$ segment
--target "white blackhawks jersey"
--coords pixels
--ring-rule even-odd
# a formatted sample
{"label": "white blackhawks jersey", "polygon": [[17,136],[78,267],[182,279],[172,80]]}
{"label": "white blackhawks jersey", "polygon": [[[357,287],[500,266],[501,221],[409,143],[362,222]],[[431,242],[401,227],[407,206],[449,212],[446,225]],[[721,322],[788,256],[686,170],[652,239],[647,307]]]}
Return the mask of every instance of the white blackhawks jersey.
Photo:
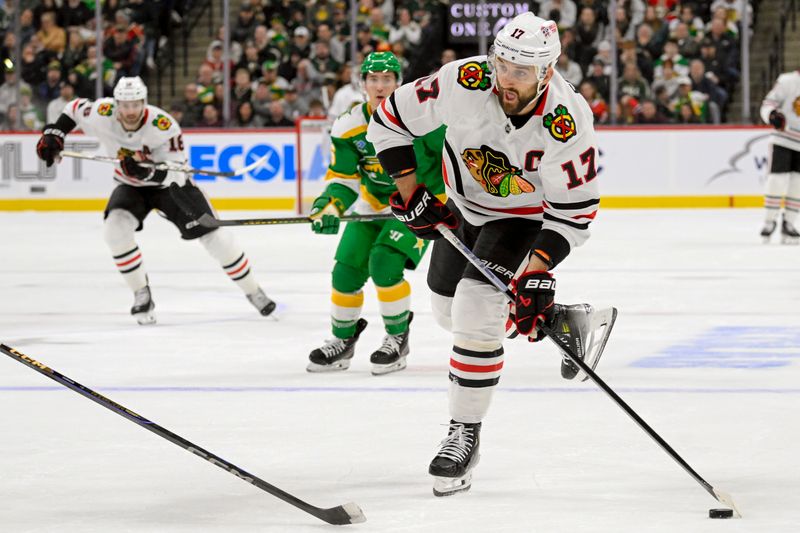
{"label": "white blackhawks jersey", "polygon": [[[141,126],[138,130],[130,132],[124,129],[116,116],[113,98],[103,98],[95,101],[79,98],[68,103],[62,112],[71,119],[87,134],[96,137],[108,156],[120,159],[138,152],[145,159],[158,163],[163,162],[186,163],[181,128],[174,118],[162,109],[152,105],[146,105]],[[185,174],[171,171],[167,173],[167,178],[161,183],[140,180],[124,175],[118,163],[113,171],[115,180],[135,187],[165,187],[174,181],[181,185],[186,181]]]}
{"label": "white blackhawks jersey", "polygon": [[773,130],[772,143],[800,152],[800,71],[794,71],[779,75],[775,84],[763,101],[760,110],[760,116],[765,123],[769,123],[769,115],[773,110],[777,110],[783,114],[786,120],[786,125],[783,131]]}
{"label": "white blackhawks jersey", "polygon": [[572,247],[582,244],[589,236],[588,227],[595,215],[599,202],[597,179],[597,151],[591,110],[583,98],[556,72],[540,98],[533,115],[520,129],[515,128],[500,106],[487,65],[487,56],[477,56],[445,64],[437,73],[400,87],[378,107],[368,127],[368,140],[375,145],[376,151],[411,144],[413,138],[429,132],[443,124],[447,125],[442,166],[447,196],[456,204],[469,224],[478,225],[500,218],[518,217],[543,221],[543,229],[553,230],[565,238]]}

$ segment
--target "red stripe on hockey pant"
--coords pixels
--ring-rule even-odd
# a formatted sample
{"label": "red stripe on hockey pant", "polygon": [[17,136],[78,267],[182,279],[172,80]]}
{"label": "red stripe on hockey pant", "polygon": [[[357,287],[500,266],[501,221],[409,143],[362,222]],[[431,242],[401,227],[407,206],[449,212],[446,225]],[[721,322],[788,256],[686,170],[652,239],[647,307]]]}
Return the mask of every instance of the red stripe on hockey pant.
{"label": "red stripe on hockey pant", "polygon": [[116,263],[117,267],[120,268],[124,267],[132,263],[137,260],[141,259],[142,256],[140,252],[139,254],[138,254],[134,257],[133,258],[126,261],[120,263],[120,262]]}
{"label": "red stripe on hockey pant", "polygon": [[452,358],[450,358],[450,367],[466,372],[481,373],[487,373],[501,370],[503,366],[503,362],[492,365],[473,365],[462,363]]}
{"label": "red stripe on hockey pant", "polygon": [[233,276],[240,272],[247,267],[248,263],[248,259],[245,259],[244,263],[238,268],[232,272],[228,272],[228,276]]}

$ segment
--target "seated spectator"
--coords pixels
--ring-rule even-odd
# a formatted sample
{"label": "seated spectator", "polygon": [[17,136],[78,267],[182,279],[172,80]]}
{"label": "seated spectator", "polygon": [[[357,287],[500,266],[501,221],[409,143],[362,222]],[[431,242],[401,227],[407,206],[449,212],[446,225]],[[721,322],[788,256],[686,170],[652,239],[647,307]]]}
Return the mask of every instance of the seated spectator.
{"label": "seated spectator", "polygon": [[284,90],[290,85],[287,79],[293,79],[295,76],[291,78],[287,78],[281,75],[278,67],[275,62],[268,62],[270,61],[264,63],[263,68],[263,74],[262,78],[268,85],[271,90],[273,86],[278,87],[282,90]]}
{"label": "seated spectator", "polygon": [[330,72],[337,72],[340,65],[331,57],[328,43],[320,41],[314,43],[313,47],[313,52],[311,56],[311,61],[316,71],[322,74]]}
{"label": "seated spectator", "polygon": [[208,65],[212,70],[212,80],[214,84],[222,83],[224,63],[222,56],[223,56],[223,41],[215,40],[208,45],[206,58],[201,65]]}
{"label": "seated spectator", "polygon": [[[19,114],[18,105],[15,103],[8,106],[5,113],[0,113],[0,117],[2,117],[2,123],[0,126],[0,131],[5,131],[9,132],[14,131],[20,131],[17,126],[17,121]],[[0,85],[0,90],[3,88]]]}
{"label": "seated spectator", "polygon": [[293,127],[294,123],[286,117],[282,100],[273,100],[269,106],[269,115],[266,119],[264,125],[266,127]]}
{"label": "seated spectator", "polygon": [[365,56],[377,49],[378,41],[373,36],[370,27],[366,25],[358,25],[356,36],[357,42],[356,46],[358,52]]}
{"label": "seated spectator", "polygon": [[[25,45],[31,38],[35,34],[37,30],[34,26],[34,12],[30,9],[23,9],[20,14],[20,24],[19,41],[21,45]],[[10,31],[7,35],[11,34]]]}
{"label": "seated spectator", "polygon": [[338,78],[340,86],[336,91],[330,104],[328,110],[328,117],[334,119],[351,108],[355,103],[360,103],[364,101],[363,93],[357,85],[353,82],[352,77],[351,65],[347,64],[340,69]]}
{"label": "seated spectator", "polygon": [[43,109],[47,108],[47,103],[59,97],[61,90],[61,64],[57,61],[52,61],[48,66],[45,80],[36,87],[35,100],[38,105]]}
{"label": "seated spectator", "polygon": [[43,115],[37,106],[33,105],[32,96],[30,88],[21,88],[18,109],[22,124],[22,131],[38,131],[42,129],[44,125]]}
{"label": "seated spectator", "polygon": [[683,107],[688,106],[699,123],[708,123],[708,115],[707,96],[702,93],[692,91],[692,80],[687,76],[680,78],[678,90],[671,103],[672,108],[678,123],[687,123],[692,122],[687,119],[684,112]]}
{"label": "seated spectator", "polygon": [[607,122],[608,118],[608,107],[605,100],[599,96],[595,86],[591,81],[585,80],[580,85],[579,89],[580,93],[588,103],[594,117],[595,124],[603,124]]}
{"label": "seated spectator", "polygon": [[258,116],[254,114],[253,107],[249,101],[241,101],[236,108],[236,115],[234,125],[235,127],[246,128],[256,128],[263,127],[263,120]]}
{"label": "seated spectator", "polygon": [[718,18],[716,18],[711,21],[709,30],[706,37],[713,43],[716,49],[716,54],[722,63],[728,65],[729,68],[733,68],[738,65],[738,45],[737,40],[728,33],[725,21]]}
{"label": "seated spectator", "polygon": [[369,17],[370,31],[373,39],[378,42],[389,42],[389,38],[392,30],[392,26],[386,23],[383,10],[379,7],[373,7],[369,13]]}
{"label": "seated spectator", "polygon": [[221,128],[223,125],[219,112],[215,106],[210,104],[204,105],[201,119],[196,126],[200,128]]}
{"label": "seated spectator", "polygon": [[255,45],[254,41],[249,40],[245,42],[243,49],[243,54],[239,62],[235,65],[236,70],[244,68],[249,72],[251,79],[259,79],[262,75],[262,64],[265,63],[259,59],[258,49]]}
{"label": "seated spectator", "polygon": [[321,23],[317,27],[316,34],[317,38],[317,42],[323,42],[327,44],[330,52],[330,57],[339,64],[345,63],[345,46],[338,36],[334,34],[329,24]]}
{"label": "seated spectator", "polygon": [[[293,50],[278,67],[277,71],[277,75],[287,80],[290,80],[295,78],[297,74],[297,68],[300,62],[303,58],[299,51]],[[265,68],[265,76],[266,74],[266,66]]]}
{"label": "seated spectator", "polygon": [[56,16],[54,12],[46,12],[42,14],[41,23],[41,28],[36,34],[38,39],[46,50],[56,55],[62,54],[66,45],[66,34],[65,30],[56,24]]}
{"label": "seated spectator", "polygon": [[304,26],[298,26],[293,32],[292,44],[290,50],[299,53],[304,58],[308,58],[311,52],[310,43],[310,31]]}
{"label": "seated spectator", "polygon": [[33,9],[34,21],[33,19],[34,26],[37,31],[41,29],[42,25],[42,19],[45,14],[50,13],[53,15],[53,19],[57,24],[57,17],[59,13],[59,10],[55,0],[41,0]]}
{"label": "seated spectator", "polygon": [[258,24],[255,15],[255,11],[252,5],[248,3],[242,3],[237,20],[232,29],[231,34],[231,39],[235,41],[242,42],[252,38],[256,27]]}
{"label": "seated spectator", "polygon": [[67,46],[61,58],[61,64],[64,72],[68,72],[82,62],[86,56],[86,48],[85,43],[79,31],[73,28],[69,32]]}
{"label": "seated spectator", "polygon": [[655,102],[658,114],[665,117],[670,122],[674,122],[674,116],[671,107],[671,95],[669,94],[664,86],[654,88]]}
{"label": "seated spectator", "polygon": [[260,80],[257,84],[254,94],[251,100],[251,103],[255,114],[261,118],[263,124],[263,119],[270,115],[269,106],[272,100],[272,96],[270,88],[270,83],[265,80]]}
{"label": "seated spectator", "polygon": [[700,39],[703,38],[705,31],[705,25],[700,17],[696,15],[694,7],[692,3],[682,3],[680,10],[680,14],[678,18],[673,20],[670,25],[672,31],[678,23],[682,23],[686,24],[690,35],[696,39]]}
{"label": "seated spectator", "polygon": [[124,26],[117,26],[112,37],[107,38],[103,45],[103,55],[113,62],[113,66],[116,72],[116,80],[122,77],[135,76],[139,76],[140,67],[136,62],[138,49],[135,42],[128,40],[128,28]]}
{"label": "seated spectator", "polygon": [[635,123],[644,125],[665,124],[669,122],[668,118],[659,113],[659,111],[655,102],[646,98],[640,104],[635,112]]}
{"label": "seated spectator", "polygon": [[184,91],[184,95],[182,103],[183,111],[183,120],[180,124],[186,127],[193,127],[199,122],[202,116],[204,105],[199,98],[199,88],[197,84],[193,83],[189,83],[185,85]]}
{"label": "seated spectator", "polygon": [[401,40],[391,45],[391,51],[396,57],[401,66],[401,78],[408,81],[410,78],[411,64],[409,60],[406,56],[406,50]]}
{"label": "seated spectator", "polygon": [[676,123],[681,124],[699,124],[702,122],[699,115],[695,113],[695,112],[691,104],[686,102],[679,105],[677,110],[676,119]]}
{"label": "seated spectator", "polygon": [[629,95],[622,95],[619,100],[619,104],[617,107],[617,124],[628,125],[635,123],[635,111],[639,104],[639,101],[635,98]]}
{"label": "seated spectator", "polygon": [[654,64],[653,60],[647,52],[637,49],[635,41],[626,41],[622,43],[619,61],[620,67],[629,63],[634,63],[638,67],[640,74],[648,83],[652,82],[654,75]]}
{"label": "seated spectator", "polygon": [[662,71],[664,62],[668,60],[672,61],[672,68],[678,76],[686,76],[689,72],[689,61],[680,54],[677,41],[673,39],[669,39],[664,47],[664,53],[654,62],[654,80],[663,79],[663,75]]}
{"label": "seated spectator", "polygon": [[404,7],[400,7],[397,11],[397,16],[396,27],[391,28],[389,36],[389,43],[393,44],[399,42],[401,42],[405,48],[412,48],[417,46],[421,42],[422,34],[422,30],[418,22],[413,19],[408,8]]}
{"label": "seated spectator", "polygon": [[290,85],[285,91],[283,100],[284,112],[287,118],[294,122],[298,117],[307,115],[309,100],[299,97],[296,88]]}
{"label": "seated spectator", "polygon": [[309,105],[309,108],[306,114],[306,116],[313,118],[325,118],[327,117],[325,109],[323,103],[319,100],[312,100]]}
{"label": "seated spectator", "polygon": [[217,84],[214,80],[214,70],[210,65],[203,63],[198,69],[197,85],[198,87],[198,98],[201,103],[206,104],[214,103],[214,88]]}
{"label": "seated spectator", "polygon": [[711,39],[705,39],[701,42],[700,53],[700,59],[704,64],[706,72],[712,76],[712,81],[725,89],[730,94],[734,89],[735,85],[738,80],[738,70],[731,66],[728,61],[721,60],[717,55],[717,48]]}
{"label": "seated spectator", "polygon": [[704,63],[700,60],[693,60],[690,65],[690,78],[692,82],[692,90],[704,94],[708,97],[708,101],[714,103],[715,108],[710,108],[711,116],[711,122],[716,123],[721,123],[721,114],[725,109],[728,99],[728,93],[713,81],[713,73],[706,73]]}
{"label": "seated spectator", "polygon": [[597,52],[598,46],[605,37],[606,31],[605,26],[597,18],[596,11],[591,7],[585,6],[581,8],[578,22],[575,28],[575,40],[577,47],[577,55],[576,59],[580,66],[585,71]]}
{"label": "seated spectator", "polygon": [[253,94],[252,86],[252,82],[249,71],[243,68],[236,69],[234,76],[234,85],[231,93],[232,105],[237,106],[242,102],[250,100]]}
{"label": "seated spectator", "polygon": [[626,95],[636,99],[641,100],[650,96],[650,89],[648,84],[645,79],[641,76],[639,69],[636,64],[631,62],[624,65],[622,78],[619,83],[619,93],[621,96]]}
{"label": "seated spectator", "polygon": [[66,81],[62,81],[60,84],[60,88],[59,97],[54,99],[47,104],[46,113],[46,122],[51,124],[55,123],[67,104],[75,98],[75,90],[72,84]]}
{"label": "seated spectator", "polygon": [[538,14],[546,20],[551,20],[555,21],[560,29],[565,28],[571,28],[575,25],[577,18],[577,6],[573,0],[544,0],[539,5]]}
{"label": "seated spectator", "polygon": [[49,54],[44,51],[36,53],[34,43],[30,42],[22,47],[20,66],[22,79],[27,83],[31,85],[37,85],[46,79],[46,67],[48,63]]}
{"label": "seated spectator", "polygon": [[672,60],[668,59],[664,61],[660,72],[662,76],[655,80],[652,86],[653,92],[660,88],[664,88],[670,98],[676,94],[678,88],[680,76],[674,71]]}
{"label": "seated spectator", "polygon": [[17,74],[13,64],[4,64],[5,74],[5,83],[0,86],[0,114],[6,114],[9,107],[13,105],[17,108],[17,113],[19,110],[17,96],[18,92],[31,91],[30,85],[24,81],[18,81]]}
{"label": "seated spectator", "polygon": [[307,107],[308,103],[311,99],[321,99],[321,90],[324,79],[322,75],[316,71],[310,60],[306,59],[302,59],[298,64],[297,73],[296,77],[292,80],[291,84],[297,91],[300,97],[304,102],[304,106]]}
{"label": "seated spectator", "polygon": [[678,53],[682,56],[688,59],[697,58],[700,54],[700,46],[698,40],[690,34],[688,25],[683,22],[679,22],[675,26],[671,38],[678,44]]}
{"label": "seated spectator", "polygon": [[648,62],[652,63],[655,59],[659,57],[662,46],[661,42],[657,41],[654,36],[654,32],[651,26],[644,22],[637,30],[636,35],[636,45],[637,55],[642,55],[646,56]]}
{"label": "seated spectator", "polygon": [[591,82],[594,87],[595,87],[601,98],[607,101],[610,96],[610,76],[605,73],[607,66],[603,60],[598,56],[593,60],[586,77],[584,81]]}
{"label": "seated spectator", "polygon": [[578,86],[582,80],[583,76],[581,68],[576,62],[571,60],[568,55],[562,53],[558,58],[554,69],[561,74],[563,78],[574,86]]}
{"label": "seated spectator", "polygon": [[84,25],[90,19],[95,16],[94,15],[93,11],[84,3],[80,0],[67,0],[62,6],[60,12],[60,21],[67,30]]}
{"label": "seated spectator", "polygon": [[651,55],[658,58],[661,49],[669,36],[670,29],[665,19],[665,15],[659,13],[658,7],[651,4],[646,6],[643,24],[651,28],[652,32],[651,40],[652,44]]}
{"label": "seated spectator", "polygon": [[598,44],[597,53],[593,60],[599,59],[603,62],[604,66],[603,74],[610,76],[612,72],[612,65],[614,64],[614,60],[612,57],[612,47],[609,41],[604,40]]}

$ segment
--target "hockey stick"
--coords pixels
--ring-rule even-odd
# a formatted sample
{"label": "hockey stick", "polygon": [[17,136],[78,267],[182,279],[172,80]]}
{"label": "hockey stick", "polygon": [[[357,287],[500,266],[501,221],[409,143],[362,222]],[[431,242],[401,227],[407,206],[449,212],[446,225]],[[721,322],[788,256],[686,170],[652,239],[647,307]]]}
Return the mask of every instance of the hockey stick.
{"label": "hockey stick", "polygon": [[[185,194],[177,183],[171,183],[170,188],[170,193],[173,199],[180,208],[194,220],[186,225],[188,229],[197,225],[207,228],[216,228],[224,226],[276,225],[312,222],[309,217],[286,217],[264,218],[237,219],[221,220],[207,213],[199,214]],[[395,218],[392,214],[376,214],[372,215],[345,215],[340,217],[340,221],[364,221],[387,220]]]}
{"label": "hockey stick", "polygon": [[[580,358],[576,356],[564,342],[560,340],[552,329],[545,325],[539,327],[569,358],[576,365],[599,387],[643,430],[698,483],[713,497],[718,501],[730,507],[738,518],[742,516],[729,494],[715,488],[703,478],[653,429],[618,395]],[[499,290],[513,303],[516,298],[514,292],[502,281],[493,274],[469,248],[449,229],[440,225],[436,228],[455,248]]]}
{"label": "hockey stick", "polygon": [[78,383],[28,356],[4,344],[0,344],[0,351],[17,361],[104,407],[213,464],[293,506],[330,524],[339,525],[363,522],[367,519],[356,503],[350,503],[326,509],[313,506],[251,474],[216,455],[177,435],[87,387]]}
{"label": "hockey stick", "polygon": [[[242,175],[266,163],[270,154],[268,153],[252,163],[235,171],[212,171],[193,168],[187,165],[183,165],[163,162],[157,163],[146,161],[138,162],[142,166],[153,168],[157,170],[168,170],[191,174],[197,174],[222,177],[232,177]],[[80,152],[68,151],[63,151],[59,154],[62,156],[108,163],[118,163],[119,159],[114,157],[97,155],[88,155]]]}

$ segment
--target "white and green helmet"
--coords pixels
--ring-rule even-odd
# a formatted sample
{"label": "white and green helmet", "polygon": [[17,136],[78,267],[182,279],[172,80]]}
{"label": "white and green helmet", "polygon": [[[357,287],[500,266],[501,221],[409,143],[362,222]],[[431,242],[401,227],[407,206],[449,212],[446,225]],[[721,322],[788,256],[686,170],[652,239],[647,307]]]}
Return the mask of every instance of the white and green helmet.
{"label": "white and green helmet", "polygon": [[402,68],[400,63],[396,56],[391,52],[371,52],[364,60],[361,65],[361,76],[363,80],[369,72],[393,72],[396,76],[398,84],[402,83],[402,77],[401,72]]}

